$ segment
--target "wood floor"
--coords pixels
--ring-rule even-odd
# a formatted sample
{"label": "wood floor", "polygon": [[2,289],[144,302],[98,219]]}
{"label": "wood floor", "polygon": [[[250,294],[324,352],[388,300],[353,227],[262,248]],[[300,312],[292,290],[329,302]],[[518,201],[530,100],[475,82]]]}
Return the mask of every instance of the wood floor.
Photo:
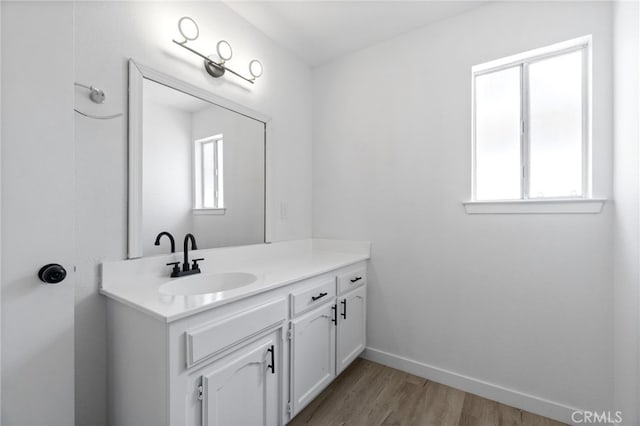
{"label": "wood floor", "polygon": [[353,425],[372,426],[377,425],[458,426],[559,426],[561,423],[545,418],[437,383],[363,359],[357,359],[350,367],[288,424],[292,426],[311,425],[321,426],[340,425]]}

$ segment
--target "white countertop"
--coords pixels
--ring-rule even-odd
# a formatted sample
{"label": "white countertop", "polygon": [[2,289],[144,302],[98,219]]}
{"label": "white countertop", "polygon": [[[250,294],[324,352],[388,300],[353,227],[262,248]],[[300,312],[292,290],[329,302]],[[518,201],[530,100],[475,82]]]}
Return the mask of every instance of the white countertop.
{"label": "white countertop", "polygon": [[166,322],[170,322],[225,304],[365,260],[370,258],[370,243],[350,241],[314,239],[292,241],[195,251],[189,254],[189,258],[206,258],[200,264],[203,275],[227,272],[248,272],[257,276],[257,280],[251,284],[236,289],[215,293],[187,296],[173,296],[161,294],[157,289],[163,284],[184,278],[169,278],[171,268],[165,263],[182,260],[182,253],[130,260],[102,263],[102,280],[100,292],[104,295],[146,313]]}

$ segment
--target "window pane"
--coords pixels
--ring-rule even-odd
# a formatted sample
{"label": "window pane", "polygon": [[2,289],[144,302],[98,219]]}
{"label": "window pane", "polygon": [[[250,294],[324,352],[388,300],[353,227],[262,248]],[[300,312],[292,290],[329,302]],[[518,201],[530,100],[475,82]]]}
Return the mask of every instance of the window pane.
{"label": "window pane", "polygon": [[533,63],[529,66],[530,86],[530,198],[577,196],[583,195],[582,180],[583,157],[582,150],[582,50]]}
{"label": "window pane", "polygon": [[194,158],[193,162],[194,180],[194,208],[202,208],[202,171],[201,167],[202,163],[202,146],[200,142],[194,141],[193,148],[194,146]]}
{"label": "window pane", "polygon": [[202,144],[202,156],[203,160],[202,165],[203,181],[203,208],[214,208],[214,154],[214,142],[208,142]]}
{"label": "window pane", "polygon": [[475,113],[476,139],[476,199],[480,200],[517,199],[521,197],[520,138],[521,134],[520,125],[520,111],[521,107],[520,92],[520,66],[475,77],[475,95],[476,109]]}
{"label": "window pane", "polygon": [[217,162],[218,174],[217,179],[218,193],[217,208],[224,208],[224,171],[223,140],[217,140]]}

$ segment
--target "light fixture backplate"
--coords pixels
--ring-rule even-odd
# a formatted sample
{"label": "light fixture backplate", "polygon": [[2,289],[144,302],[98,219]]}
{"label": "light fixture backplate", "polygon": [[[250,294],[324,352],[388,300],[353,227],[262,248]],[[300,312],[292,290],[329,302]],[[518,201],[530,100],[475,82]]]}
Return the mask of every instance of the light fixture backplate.
{"label": "light fixture backplate", "polygon": [[205,68],[209,75],[216,78],[222,77],[225,73],[226,69],[222,66],[216,65],[210,61],[206,60],[204,60],[204,64]]}

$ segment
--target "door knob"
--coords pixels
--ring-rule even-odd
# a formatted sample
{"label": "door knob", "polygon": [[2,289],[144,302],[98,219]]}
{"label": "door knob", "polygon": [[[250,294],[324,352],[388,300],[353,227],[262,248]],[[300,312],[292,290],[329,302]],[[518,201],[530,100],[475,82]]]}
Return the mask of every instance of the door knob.
{"label": "door knob", "polygon": [[52,263],[44,266],[39,270],[38,275],[39,279],[44,282],[48,284],[56,284],[61,282],[66,278],[67,272],[64,267],[58,264]]}

